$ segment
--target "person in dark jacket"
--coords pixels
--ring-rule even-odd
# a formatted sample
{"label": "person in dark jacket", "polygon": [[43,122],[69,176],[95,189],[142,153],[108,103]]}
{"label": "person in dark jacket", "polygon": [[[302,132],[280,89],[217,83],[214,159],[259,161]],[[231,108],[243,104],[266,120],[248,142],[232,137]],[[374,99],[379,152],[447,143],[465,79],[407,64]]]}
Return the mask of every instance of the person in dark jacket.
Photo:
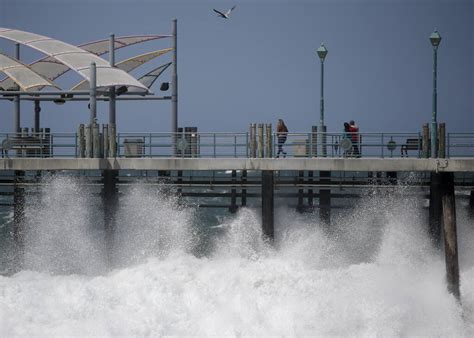
{"label": "person in dark jacket", "polygon": [[286,152],[283,151],[283,145],[286,141],[287,139],[288,129],[283,120],[279,118],[277,125],[277,130],[276,134],[278,143],[278,151],[276,157],[279,158],[280,153],[282,153],[284,158],[285,156],[286,158]]}

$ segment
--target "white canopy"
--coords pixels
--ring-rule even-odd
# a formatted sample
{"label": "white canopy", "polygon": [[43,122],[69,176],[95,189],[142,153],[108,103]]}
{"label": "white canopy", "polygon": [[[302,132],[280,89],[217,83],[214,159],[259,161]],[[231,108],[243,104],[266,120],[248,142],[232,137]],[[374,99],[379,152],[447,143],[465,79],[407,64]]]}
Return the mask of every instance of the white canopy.
{"label": "white canopy", "polygon": [[[67,72],[70,68],[51,57],[47,56],[30,64],[29,67],[44,77],[52,81]],[[115,50],[135,44],[152,40],[171,37],[171,35],[140,35],[136,36],[115,37]],[[109,51],[109,38],[79,45],[78,47],[97,55],[103,55]],[[14,87],[14,82],[10,78],[6,78],[0,81],[0,87],[7,89]]]}
{"label": "white canopy", "polygon": [[86,51],[80,48],[55,39],[32,33],[16,30],[4,28],[0,28],[0,37],[17,42],[35,49],[59,61],[75,71],[88,80],[90,80],[90,63],[95,62],[97,70],[97,88],[116,86],[123,86],[130,87],[136,90],[148,92],[147,88],[134,78],[122,70],[110,66],[108,62],[94,54]]}
{"label": "white canopy", "polygon": [[12,79],[22,90],[26,91],[31,89],[35,89],[39,87],[54,87],[60,89],[60,88],[31,69],[26,65],[20,62],[5,55],[0,53],[0,72],[4,73]]}
{"label": "white canopy", "polygon": [[[135,69],[141,65],[172,50],[172,48],[166,48],[166,49],[154,51],[133,57],[120,62],[116,64],[116,67],[125,71],[129,72]],[[86,90],[89,88],[89,84],[87,80],[83,80],[78,84],[74,86],[71,90]]]}

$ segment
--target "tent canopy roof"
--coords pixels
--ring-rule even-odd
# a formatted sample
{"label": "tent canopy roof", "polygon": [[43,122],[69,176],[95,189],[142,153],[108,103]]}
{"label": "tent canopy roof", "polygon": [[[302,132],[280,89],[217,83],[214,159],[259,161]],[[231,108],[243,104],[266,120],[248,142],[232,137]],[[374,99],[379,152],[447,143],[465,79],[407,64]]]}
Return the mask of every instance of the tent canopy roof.
{"label": "tent canopy roof", "polygon": [[35,49],[57,60],[78,73],[89,81],[90,79],[90,66],[93,61],[96,65],[97,71],[97,88],[117,86],[124,86],[133,88],[135,90],[148,92],[148,88],[142,84],[137,80],[122,70],[110,66],[108,62],[96,55],[78,47],[68,44],[64,42],[40,35],[23,31],[4,28],[0,28],[0,38],[4,38],[27,46]]}

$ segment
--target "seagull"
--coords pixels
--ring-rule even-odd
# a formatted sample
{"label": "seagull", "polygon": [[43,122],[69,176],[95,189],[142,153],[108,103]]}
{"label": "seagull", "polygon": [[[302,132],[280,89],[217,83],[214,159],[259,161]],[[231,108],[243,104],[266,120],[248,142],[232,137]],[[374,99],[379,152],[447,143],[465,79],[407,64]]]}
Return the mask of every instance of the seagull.
{"label": "seagull", "polygon": [[230,19],[229,18],[230,13],[234,10],[236,6],[235,5],[225,13],[223,13],[215,9],[212,10],[215,12],[219,15],[219,17],[226,19]]}

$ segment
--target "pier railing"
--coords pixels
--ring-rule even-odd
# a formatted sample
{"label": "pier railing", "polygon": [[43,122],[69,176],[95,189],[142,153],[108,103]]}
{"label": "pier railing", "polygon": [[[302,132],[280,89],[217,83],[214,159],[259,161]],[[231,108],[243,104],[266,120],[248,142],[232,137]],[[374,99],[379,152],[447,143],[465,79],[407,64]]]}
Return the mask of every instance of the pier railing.
{"label": "pier railing", "polygon": [[[276,133],[258,138],[253,145],[249,133],[203,132],[195,133],[118,133],[116,139],[117,157],[147,157],[224,158],[275,157],[278,153],[279,145]],[[355,135],[339,133],[288,133],[282,149],[285,154],[281,153],[279,157],[344,157],[349,158],[366,157],[377,158],[404,157],[419,158],[428,156],[423,151],[423,142],[421,133],[402,133],[385,132],[381,133],[359,133]],[[26,135],[10,134],[0,134],[1,157],[81,157],[80,142],[77,133],[47,133]],[[474,157],[474,133],[446,133],[446,157]],[[325,140],[323,147],[320,141],[321,139]],[[104,147],[104,140],[99,143]]]}

